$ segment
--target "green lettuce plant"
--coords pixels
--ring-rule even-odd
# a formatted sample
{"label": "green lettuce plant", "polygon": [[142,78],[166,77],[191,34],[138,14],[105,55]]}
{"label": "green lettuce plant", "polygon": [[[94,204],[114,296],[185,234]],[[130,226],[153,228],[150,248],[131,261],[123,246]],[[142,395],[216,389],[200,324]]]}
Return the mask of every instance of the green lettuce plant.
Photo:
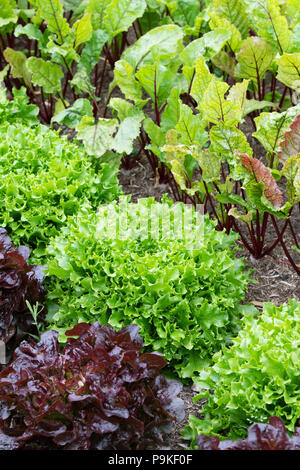
{"label": "green lettuce plant", "polygon": [[265,303],[261,315],[257,310],[256,315],[245,316],[243,320],[243,326],[237,337],[233,339],[233,345],[229,347],[223,347],[213,358],[213,366],[202,372],[197,383],[203,390],[195,399],[208,398],[201,412],[203,420],[191,415],[189,425],[184,429],[184,437],[191,440],[194,447],[197,434],[205,434],[224,438],[238,439],[247,437],[247,427],[255,421],[267,423],[269,418],[275,415],[283,421],[288,431],[293,432],[297,421],[300,417],[300,397],[299,393],[300,373],[300,302],[291,298],[288,303],[278,307],[270,303]]}
{"label": "green lettuce plant", "polygon": [[[249,307],[239,305],[244,298],[250,272],[244,272],[245,265],[242,258],[235,258],[234,234],[227,235],[214,229],[214,223],[194,210],[191,206],[185,206],[181,203],[173,205],[169,199],[159,204],[152,198],[139,200],[137,204],[130,203],[126,197],[120,203],[100,207],[98,213],[94,213],[87,207],[77,216],[72,217],[48,248],[48,320],[52,328],[61,332],[60,339],[64,341],[64,331],[79,321],[91,322],[96,320],[118,328],[131,323],[139,324],[146,345],[164,354],[176,371],[177,375],[183,378],[194,378],[224,342],[229,343],[232,337],[238,330],[243,310]],[[184,232],[179,231],[185,217]]]}
{"label": "green lettuce plant", "polygon": [[[28,245],[32,251],[31,260],[41,263],[40,257],[44,257],[46,247],[51,237],[59,233],[69,216],[76,214],[83,204],[89,203],[95,209],[100,203],[107,203],[117,198],[121,193],[117,177],[118,170],[116,166],[105,163],[99,164],[98,160],[88,155],[75,141],[71,144],[66,137],[60,137],[58,133],[38,123],[30,125],[21,124],[18,118],[14,124],[6,121],[6,110],[10,115],[10,109],[18,109],[16,103],[10,102],[7,109],[0,107],[0,226],[5,227],[15,243]],[[32,115],[31,104],[27,108]]]}

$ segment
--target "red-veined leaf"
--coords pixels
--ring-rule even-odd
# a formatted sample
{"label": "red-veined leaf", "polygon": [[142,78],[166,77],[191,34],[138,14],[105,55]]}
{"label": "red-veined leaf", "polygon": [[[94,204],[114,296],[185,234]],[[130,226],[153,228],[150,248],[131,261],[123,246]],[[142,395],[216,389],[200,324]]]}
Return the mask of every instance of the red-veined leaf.
{"label": "red-veined leaf", "polygon": [[290,131],[285,132],[284,137],[280,144],[280,149],[278,155],[279,160],[283,163],[289,159],[290,157],[295,156],[300,153],[300,115],[297,115],[290,126]]}
{"label": "red-veined leaf", "polygon": [[237,152],[237,154],[241,159],[242,165],[252,174],[255,179],[257,183],[263,182],[265,188],[264,193],[265,197],[269,200],[274,207],[280,207],[282,204],[282,193],[277,185],[275,180],[270,171],[262,162],[255,158],[251,157],[247,154],[241,154]]}

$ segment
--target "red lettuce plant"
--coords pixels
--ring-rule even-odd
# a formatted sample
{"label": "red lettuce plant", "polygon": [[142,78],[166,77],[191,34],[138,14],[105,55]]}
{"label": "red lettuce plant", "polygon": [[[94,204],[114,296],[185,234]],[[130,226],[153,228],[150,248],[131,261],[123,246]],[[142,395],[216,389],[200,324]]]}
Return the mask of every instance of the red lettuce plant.
{"label": "red lettuce plant", "polygon": [[15,335],[17,329],[25,331],[30,327],[33,319],[28,310],[26,300],[31,304],[41,301],[44,293],[42,282],[44,274],[42,268],[36,265],[30,265],[27,263],[30,253],[29,247],[21,246],[16,250],[5,229],[0,228],[0,340],[6,343]]}
{"label": "red lettuce plant", "polygon": [[162,434],[175,418],[181,420],[184,416],[183,401],[177,396],[183,386],[178,382],[170,381],[157,373],[167,363],[159,353],[140,353],[143,343],[136,325],[130,325],[117,332],[109,326],[102,326],[97,322],[92,325],[82,322],[67,332],[68,342],[61,353],[59,349],[58,333],[52,330],[42,334],[39,343],[23,341],[16,351],[12,363],[0,373],[0,449],[29,449],[38,448],[76,450],[99,449],[121,449],[144,448],[155,440],[161,442]]}
{"label": "red lettuce plant", "polygon": [[269,424],[257,423],[251,425],[248,430],[248,437],[245,439],[237,441],[228,440],[220,441],[218,437],[201,435],[197,439],[198,449],[201,450],[295,450],[300,449],[300,428],[296,428],[294,436],[290,437],[286,430],[285,426],[281,419],[275,416],[274,416],[269,419]]}

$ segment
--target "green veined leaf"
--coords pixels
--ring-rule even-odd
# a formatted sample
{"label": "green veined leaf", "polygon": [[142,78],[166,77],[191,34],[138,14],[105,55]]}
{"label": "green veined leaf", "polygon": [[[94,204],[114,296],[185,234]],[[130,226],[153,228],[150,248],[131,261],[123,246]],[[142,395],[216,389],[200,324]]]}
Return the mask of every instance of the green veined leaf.
{"label": "green veined leaf", "polygon": [[41,86],[46,93],[53,93],[60,92],[61,88],[61,80],[63,77],[63,72],[60,66],[49,61],[46,61],[40,58],[30,57],[26,62],[27,68],[32,75],[32,83],[35,85]]}
{"label": "green veined leaf", "polygon": [[286,12],[288,16],[289,16],[292,23],[292,26],[296,26],[300,21],[300,11],[299,4],[298,0],[287,0],[286,3]]}
{"label": "green veined leaf", "polygon": [[275,105],[275,103],[274,102],[266,101],[261,101],[253,99],[249,99],[251,100],[246,100],[245,105],[244,112],[243,116],[244,116],[250,113],[255,110],[259,110],[264,108],[267,107],[274,107]]}
{"label": "green veined leaf", "polygon": [[264,183],[264,193],[265,197],[269,200],[274,207],[281,207],[283,199],[281,191],[277,185],[275,180],[270,171],[261,161],[246,154],[241,154],[237,152],[238,157],[239,157],[244,168],[246,168],[253,179],[254,179],[256,183]]}
{"label": "green veined leaf", "polygon": [[47,22],[47,26],[49,30],[57,35],[57,40],[59,44],[63,44],[66,38],[70,32],[70,27],[63,15],[63,7],[59,0],[36,0],[38,8],[38,14]]}
{"label": "green veined leaf", "polygon": [[80,122],[83,116],[88,116],[93,117],[93,109],[89,100],[84,98],[79,98],[74,102],[72,106],[62,110],[62,111],[54,115],[51,122],[56,122],[60,124],[63,124],[70,128],[75,128]]}
{"label": "green veined leaf", "polygon": [[146,4],[145,0],[112,0],[107,7],[103,21],[103,29],[109,34],[110,40],[118,34],[123,31],[127,31],[134,21],[142,16],[146,8]]}
{"label": "green veined leaf", "polygon": [[116,135],[112,144],[112,149],[119,153],[124,153],[128,155],[132,153],[134,140],[139,136],[140,132],[140,127],[145,114],[141,111],[137,109],[136,113],[131,116],[126,117],[121,123],[119,127]]}
{"label": "green veined leaf", "polygon": [[81,5],[82,4],[86,3],[86,0],[61,0],[62,3],[65,10],[68,11],[73,11],[73,12],[77,10]]}
{"label": "green veined leaf", "polygon": [[180,103],[180,117],[178,122],[176,125],[176,129],[178,132],[178,139],[180,144],[189,145],[199,145],[200,147],[204,146],[207,142],[207,132],[204,130],[205,124],[202,120],[200,114],[193,114],[191,108],[184,104]]}
{"label": "green veined leaf", "polygon": [[17,37],[22,34],[26,35],[29,39],[37,40],[40,48],[45,48],[47,44],[47,31],[43,34],[39,28],[35,25],[31,23],[29,23],[24,26],[18,24],[13,34]]}
{"label": "green veined leaf", "polygon": [[276,78],[287,86],[293,89],[300,89],[300,52],[298,53],[288,54],[284,54],[277,60],[278,68],[278,73]]}
{"label": "green veined leaf", "polygon": [[180,118],[180,107],[181,103],[180,94],[180,88],[173,88],[170,93],[167,102],[165,109],[161,117],[161,124],[160,126],[163,131],[166,132],[171,129],[174,129],[178,122]]}
{"label": "green veined leaf", "polygon": [[149,95],[154,103],[156,102],[159,108],[161,107],[163,103],[167,100],[170,90],[176,78],[176,76],[171,69],[159,63],[155,63],[153,64],[148,64],[141,67],[135,75],[136,78]]}
{"label": "green veined leaf", "polygon": [[207,183],[219,180],[220,176],[221,162],[221,158],[219,154],[215,152],[211,151],[211,149],[200,149],[192,154],[201,169],[203,180]]}
{"label": "green veined leaf", "polygon": [[78,138],[83,141],[85,149],[89,155],[93,155],[99,157],[101,157],[106,151],[111,149],[113,144],[113,135],[117,128],[118,124],[117,119],[109,119],[99,118],[96,125],[93,118],[88,116],[84,116],[81,121],[76,127],[77,133]]}
{"label": "green veined leaf", "polygon": [[285,132],[282,140],[279,145],[278,157],[280,161],[284,163],[291,157],[300,154],[300,113],[293,121],[290,126],[290,130]]}
{"label": "green veined leaf", "polygon": [[[193,196],[201,187],[201,183],[198,181],[191,181],[192,174],[195,164],[194,159],[187,159],[190,154],[193,158],[194,153],[199,150],[199,146],[190,146],[179,144],[177,144],[177,133],[174,129],[167,132],[166,139],[166,145],[161,150],[165,152],[167,162],[170,167],[174,177],[181,190],[185,191],[189,195]],[[191,166],[188,164],[192,163]]]}
{"label": "green veined leaf", "polygon": [[212,4],[212,10],[215,14],[228,20],[228,22],[234,25],[240,32],[242,36],[247,36],[249,29],[249,22],[248,17],[245,6],[245,2],[242,0],[234,0],[230,1],[226,0],[214,0]]}
{"label": "green veined leaf", "polygon": [[222,156],[222,160],[231,163],[235,162],[235,151],[237,150],[241,153],[246,153],[252,156],[252,149],[249,144],[246,137],[241,130],[234,127],[219,125],[221,126],[213,126],[210,131],[210,135],[211,149],[215,152]]}
{"label": "green veined leaf", "polygon": [[217,15],[212,12],[210,15],[211,19],[209,23],[210,28],[214,30],[218,28],[226,29],[231,35],[230,39],[228,40],[228,44],[231,51],[235,53],[239,50],[242,42],[242,36],[240,32],[236,27],[236,26],[229,21],[225,17],[221,17]]}
{"label": "green veined leaf", "polygon": [[133,116],[140,112],[140,110],[130,102],[122,98],[115,97],[111,99],[109,103],[109,107],[113,110],[117,112],[117,116],[120,121],[122,122],[125,118],[129,116]]}
{"label": "green veined leaf", "polygon": [[250,223],[253,219],[255,212],[254,210],[250,210],[245,213],[240,213],[236,207],[234,207],[229,210],[228,215],[240,220],[248,225],[250,225]]}
{"label": "green veined leaf", "polygon": [[177,0],[177,2],[171,2],[175,4],[173,9],[171,9],[171,13],[173,21],[178,24],[182,26],[194,26],[196,18],[199,13],[199,0]]}
{"label": "green veined leaf", "polygon": [[22,78],[24,81],[27,87],[31,87],[31,75],[27,68],[26,63],[26,58],[25,54],[20,51],[16,51],[10,48],[6,48],[3,53],[5,59],[11,67],[11,73],[14,78]]}
{"label": "green veined leaf", "polygon": [[226,52],[222,50],[218,54],[213,56],[211,59],[212,62],[216,67],[225,72],[231,77],[233,78],[235,69],[236,63],[235,59],[232,57]]}
{"label": "green veined leaf", "polygon": [[198,109],[203,113],[205,120],[212,123],[217,124],[221,122],[228,125],[236,125],[241,120],[242,114],[242,110],[239,102],[235,102],[223,97],[229,88],[228,84],[212,79],[206,90]]}
{"label": "green veined leaf", "polygon": [[[142,96],[142,87],[139,82],[135,80],[133,67],[127,62],[121,59],[121,60],[117,61],[115,65],[114,73],[115,81],[116,83],[124,94],[126,98],[135,102],[136,103],[143,103]],[[144,105],[146,102],[144,100]]]}
{"label": "green veined leaf", "polygon": [[145,148],[151,150],[154,154],[158,156],[161,161],[164,161],[164,158],[162,150],[161,150],[165,143],[165,134],[161,127],[155,124],[152,119],[148,118],[146,118],[143,122],[143,127],[150,139],[151,143]]}
{"label": "green veined leaf", "polygon": [[243,80],[242,82],[238,83],[237,83],[230,88],[227,98],[227,100],[236,103],[241,112],[240,116],[240,120],[245,113],[246,101],[247,103],[246,94],[249,84],[249,80]]}
{"label": "green veined leaf", "polygon": [[179,55],[183,48],[182,40],[183,38],[183,33],[180,27],[172,24],[173,25],[165,25],[155,28],[139,38],[139,40],[130,47],[126,49],[121,58],[130,64],[135,72],[139,66],[145,65],[148,63],[153,63],[153,58],[151,51],[155,50],[156,54],[156,57],[159,57],[160,62],[167,65],[171,59]]}
{"label": "green veined leaf", "polygon": [[273,50],[266,40],[259,37],[250,37],[243,42],[240,50],[237,55],[238,64],[235,69],[235,76],[239,78],[247,78],[252,80],[255,84],[257,89],[258,83],[261,84],[266,72],[272,64],[274,56]]}
{"label": "green veined leaf", "polygon": [[200,56],[204,56],[207,60],[213,57],[220,52],[224,45],[231,37],[231,32],[224,28],[217,28],[205,34],[200,38],[195,40],[188,44],[182,52],[181,55],[182,62],[184,66],[194,66],[196,61]]}
{"label": "green veined leaf", "polygon": [[195,74],[191,88],[191,92],[190,93],[192,97],[196,100],[198,104],[200,104],[209,85],[213,78],[213,77],[208,68],[205,61],[204,57],[200,56],[198,60],[196,61],[195,66]]}
{"label": "green veined leaf", "polygon": [[112,1],[113,0],[89,0],[86,9],[86,13],[90,13],[91,14],[91,18],[93,29],[96,30],[103,29],[103,24],[106,13],[108,7]]}
{"label": "green veined leaf", "polygon": [[253,10],[248,14],[252,19],[252,24],[253,28],[259,36],[267,40],[274,48],[274,50],[282,54],[285,52],[289,52],[292,47],[292,33],[289,27],[286,16],[281,14],[280,5],[277,0],[259,0],[253,4]]}

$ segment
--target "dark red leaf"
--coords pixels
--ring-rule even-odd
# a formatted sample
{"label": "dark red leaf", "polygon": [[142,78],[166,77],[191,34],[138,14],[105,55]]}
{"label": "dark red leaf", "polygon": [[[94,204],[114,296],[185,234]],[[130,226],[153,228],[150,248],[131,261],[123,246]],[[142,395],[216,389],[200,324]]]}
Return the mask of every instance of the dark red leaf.
{"label": "dark red leaf", "polygon": [[183,419],[183,401],[177,397],[182,388],[181,384],[159,375],[159,369],[167,363],[161,356],[155,353],[141,354],[142,340],[135,325],[131,325],[118,332],[107,326],[102,326],[97,322],[92,325],[79,324],[67,333],[78,338],[71,338],[60,353],[57,332],[48,331],[42,335],[39,343],[24,342],[16,349],[13,362],[0,373],[0,449],[11,445],[26,449],[44,447],[46,438],[49,442],[49,448],[80,449],[119,449],[144,448],[155,439],[159,439],[162,433],[161,424],[169,423],[178,418]]}

